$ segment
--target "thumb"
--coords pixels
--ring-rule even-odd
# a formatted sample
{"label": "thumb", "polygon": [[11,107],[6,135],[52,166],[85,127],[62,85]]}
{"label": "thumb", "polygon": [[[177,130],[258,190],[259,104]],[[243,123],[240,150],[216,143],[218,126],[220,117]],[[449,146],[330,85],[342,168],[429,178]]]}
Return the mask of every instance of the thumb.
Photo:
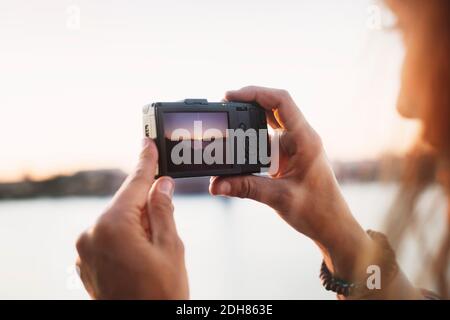
{"label": "thumb", "polygon": [[285,188],[276,180],[271,178],[252,175],[243,175],[245,176],[222,177],[214,177],[211,181],[209,190],[212,195],[220,195],[252,199],[270,206],[276,210],[279,205],[280,199],[286,199],[282,195]]}
{"label": "thumb", "polygon": [[133,206],[138,206],[139,208],[143,208],[146,202],[148,193],[152,185],[156,171],[158,159],[158,151],[154,141],[145,137],[142,143],[142,148],[138,163],[132,173],[127,178],[115,196],[115,202],[119,201],[122,204],[127,204]]}
{"label": "thumb", "polygon": [[150,224],[150,231],[153,242],[162,244],[166,244],[178,239],[173,213],[174,209],[172,202],[172,197],[174,189],[174,181],[169,177],[160,177],[153,185],[148,195],[147,212]]}

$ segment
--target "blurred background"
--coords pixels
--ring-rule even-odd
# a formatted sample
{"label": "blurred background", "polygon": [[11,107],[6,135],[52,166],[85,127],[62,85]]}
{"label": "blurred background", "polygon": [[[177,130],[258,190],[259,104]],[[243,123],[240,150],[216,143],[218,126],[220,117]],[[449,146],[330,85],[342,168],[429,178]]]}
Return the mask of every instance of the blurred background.
{"label": "blurred background", "polygon": [[[88,299],[76,275],[74,265],[76,255],[74,243],[79,233],[94,222],[137,159],[142,135],[140,106],[153,101],[170,101],[188,98],[206,98],[212,102],[222,99],[225,91],[251,84],[288,89],[309,121],[321,136],[351,209],[365,228],[378,229],[397,191],[398,163],[417,135],[418,123],[400,119],[395,110],[403,51],[401,36],[390,28],[396,22],[380,2],[372,0],[221,1],[193,0],[189,1],[59,0],[27,1],[0,1],[0,298]],[[208,179],[178,180],[175,201],[177,225],[185,243],[192,298],[330,299],[335,297],[323,289],[318,278],[321,257],[313,243],[293,230],[266,207],[248,200],[230,200],[210,197],[207,193]],[[444,198],[438,188],[431,188],[423,197],[421,206],[444,210]],[[400,261],[408,275],[414,278],[418,263],[412,243]],[[431,228],[439,229],[443,215],[435,215],[435,220],[427,221]]]}

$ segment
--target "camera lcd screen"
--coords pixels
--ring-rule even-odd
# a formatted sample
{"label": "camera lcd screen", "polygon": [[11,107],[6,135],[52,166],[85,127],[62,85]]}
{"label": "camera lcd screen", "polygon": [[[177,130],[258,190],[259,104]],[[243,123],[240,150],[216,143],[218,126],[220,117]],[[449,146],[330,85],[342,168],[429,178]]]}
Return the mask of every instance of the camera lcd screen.
{"label": "camera lcd screen", "polygon": [[165,148],[167,163],[167,168],[169,172],[179,172],[188,170],[199,171],[216,170],[230,168],[233,166],[226,163],[226,156],[227,130],[229,127],[228,112],[163,112],[163,121]]}

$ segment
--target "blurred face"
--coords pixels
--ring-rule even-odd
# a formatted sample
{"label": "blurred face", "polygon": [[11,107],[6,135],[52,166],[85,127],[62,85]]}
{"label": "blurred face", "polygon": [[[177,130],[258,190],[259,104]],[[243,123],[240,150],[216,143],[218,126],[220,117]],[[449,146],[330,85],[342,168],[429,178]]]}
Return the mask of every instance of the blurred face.
{"label": "blurred face", "polygon": [[406,50],[401,79],[401,87],[397,103],[397,109],[403,117],[420,119],[423,125],[422,138],[433,146],[443,155],[448,155],[449,141],[450,102],[448,85],[450,72],[449,63],[449,24],[447,11],[450,2],[435,0],[431,1],[411,0],[407,1],[389,0],[388,3],[396,14],[399,29],[402,33]]}
{"label": "blurred face", "polygon": [[405,47],[405,54],[401,78],[401,86],[397,103],[397,108],[400,114],[407,118],[420,118],[421,111],[420,96],[420,66],[421,40],[418,36],[419,33],[417,24],[414,23],[415,19],[413,12],[404,8],[397,8],[397,19],[398,26],[402,34]]}

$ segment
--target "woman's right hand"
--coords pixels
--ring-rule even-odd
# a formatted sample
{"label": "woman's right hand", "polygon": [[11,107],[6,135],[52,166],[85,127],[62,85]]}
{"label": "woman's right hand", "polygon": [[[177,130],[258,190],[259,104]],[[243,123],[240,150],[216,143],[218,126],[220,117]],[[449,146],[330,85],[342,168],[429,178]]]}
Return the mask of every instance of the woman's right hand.
{"label": "woman's right hand", "polygon": [[342,277],[351,276],[359,251],[366,250],[372,241],[352,216],[341,192],[323,148],[320,137],[308,123],[287,91],[251,86],[235,91],[228,91],[225,98],[230,101],[256,102],[265,109],[269,124],[274,128],[281,129],[279,145],[279,169],[271,178],[251,175],[227,177],[215,177],[211,179],[210,194],[249,198],[264,203],[275,209],[282,218],[295,229],[314,240],[322,250],[326,263],[331,270]]}
{"label": "woman's right hand", "polygon": [[85,288],[92,298],[99,299],[189,299],[189,290],[184,255],[184,246],[177,233],[173,212],[172,198],[174,187],[174,181],[168,177],[161,177],[155,181],[154,176],[158,160],[158,153],[156,145],[151,139],[145,138],[139,162],[134,171],[126,180],[116,193],[111,203],[93,227],[83,233],[77,241],[77,249],[79,256],[77,260],[78,271]]}

